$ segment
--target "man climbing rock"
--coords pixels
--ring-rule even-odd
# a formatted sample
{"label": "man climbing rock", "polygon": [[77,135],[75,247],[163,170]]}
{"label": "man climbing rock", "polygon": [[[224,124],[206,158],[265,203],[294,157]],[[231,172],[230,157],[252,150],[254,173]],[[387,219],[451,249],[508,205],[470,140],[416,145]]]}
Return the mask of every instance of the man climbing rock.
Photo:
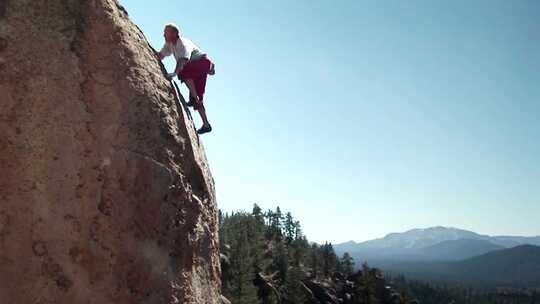
{"label": "man climbing rock", "polygon": [[212,128],[208,121],[205,108],[203,102],[203,98],[205,90],[207,75],[215,75],[214,65],[205,53],[190,40],[184,37],[181,37],[179,28],[174,24],[170,23],[165,25],[164,32],[165,43],[163,47],[157,54],[159,61],[172,54],[175,58],[177,63],[174,72],[166,74],[169,80],[176,76],[183,82],[185,82],[189,90],[189,101],[188,106],[194,107],[199,113],[203,122],[203,126],[197,131],[198,135],[212,131]]}

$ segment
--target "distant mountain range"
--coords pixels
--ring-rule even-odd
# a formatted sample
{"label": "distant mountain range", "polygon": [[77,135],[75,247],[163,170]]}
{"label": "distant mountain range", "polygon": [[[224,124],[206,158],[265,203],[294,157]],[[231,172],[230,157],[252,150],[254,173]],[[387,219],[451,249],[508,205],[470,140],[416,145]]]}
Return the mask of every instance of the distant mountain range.
{"label": "distant mountain range", "polygon": [[486,240],[472,239],[459,239],[457,240],[448,240],[426,247],[420,249],[419,252],[424,257],[434,260],[447,260],[445,261],[461,260],[480,255],[497,250],[505,249],[505,247],[492,243]]}
{"label": "distant mountain range", "polygon": [[340,254],[348,252],[353,256],[363,260],[384,259],[413,261],[438,260],[459,260],[496,250],[513,247],[526,244],[540,246],[540,236],[532,237],[498,236],[493,236],[483,235],[473,232],[461,229],[438,226],[424,229],[415,229],[400,233],[392,233],[382,238],[372,240],[359,243],[352,241],[334,245],[335,251]]}
{"label": "distant mountain range", "polygon": [[391,233],[384,237],[360,243],[352,241],[334,245],[335,252],[340,255],[348,251],[359,266],[364,261],[387,272],[404,274],[408,277],[430,281],[465,283],[480,286],[496,286],[533,287],[540,288],[540,237],[491,236],[478,234],[470,231],[439,226],[425,229],[415,229],[400,233]]}
{"label": "distant mountain range", "polygon": [[453,283],[466,284],[478,287],[495,287],[499,286],[521,288],[525,287],[530,288],[540,288],[540,247],[532,245],[522,245],[514,247],[490,252],[485,254],[459,261],[449,262],[437,261],[425,261],[389,263],[376,265],[389,273],[398,274],[402,274],[409,278],[418,279],[438,283]]}

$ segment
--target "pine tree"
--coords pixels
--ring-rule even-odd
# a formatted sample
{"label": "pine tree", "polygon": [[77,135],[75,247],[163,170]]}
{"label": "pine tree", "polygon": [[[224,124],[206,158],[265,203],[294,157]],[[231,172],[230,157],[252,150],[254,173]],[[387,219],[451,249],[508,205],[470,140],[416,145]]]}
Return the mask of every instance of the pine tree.
{"label": "pine tree", "polygon": [[266,224],[266,229],[265,236],[267,240],[272,240],[273,238],[273,232],[272,225],[274,218],[274,213],[273,211],[269,209],[264,214],[264,216]]}
{"label": "pine tree", "polygon": [[[218,235],[219,239],[220,247],[224,245],[225,243],[225,234],[223,230],[224,230],[224,216],[221,210],[219,210],[218,213],[218,225],[219,233]],[[222,248],[221,251],[223,251]]]}
{"label": "pine tree", "polygon": [[230,217],[225,213],[220,226],[220,235],[221,241],[220,248],[221,252],[227,255],[229,260],[228,266],[222,274],[223,294],[234,303],[258,303],[257,294],[257,289],[254,285],[253,281],[255,277],[255,273],[260,270],[259,265],[261,265],[264,240],[263,234],[265,229],[264,222],[258,221],[254,215],[243,212],[232,213]]}
{"label": "pine tree", "polygon": [[278,271],[278,276],[281,282],[284,283],[287,277],[287,274],[289,263],[287,250],[282,242],[277,242],[273,257],[272,264],[272,266],[273,270]]}
{"label": "pine tree", "polygon": [[295,239],[295,234],[296,230],[295,223],[290,212],[286,213],[284,224],[285,236],[286,243],[289,244]]}
{"label": "pine tree", "polygon": [[[222,278],[223,294],[234,303],[254,303],[277,304],[306,303],[307,290],[302,281],[305,275],[304,268],[311,267],[316,278],[325,279],[332,276],[338,266],[347,273],[355,266],[350,255],[344,255],[341,259],[337,257],[331,243],[326,243],[320,246],[316,244],[310,245],[302,232],[299,221],[295,221],[292,214],[288,211],[284,217],[280,208],[263,212],[258,205],[254,204],[251,213],[241,211],[230,214],[219,212],[220,243],[222,252],[228,256],[229,262],[223,271]],[[264,274],[264,282],[255,279],[258,273]]]}
{"label": "pine tree", "polygon": [[258,303],[257,292],[256,288],[253,283],[254,278],[253,263],[253,259],[250,250],[247,233],[246,231],[241,231],[239,239],[238,237],[233,244],[230,258],[231,264],[231,280],[228,285],[229,293],[228,295],[230,300],[234,303],[243,304],[247,304]]}
{"label": "pine tree", "polygon": [[353,259],[348,252],[345,252],[341,258],[338,264],[340,265],[340,271],[341,271],[347,276],[351,275],[353,272],[355,263]]}
{"label": "pine tree", "polygon": [[255,202],[252,210],[252,214],[258,222],[262,223],[263,226],[264,224],[264,216],[262,212],[262,210]]}
{"label": "pine tree", "polygon": [[223,223],[224,218],[223,214],[221,210],[218,210],[218,226],[221,227]]}
{"label": "pine tree", "polygon": [[283,216],[279,206],[275,208],[277,210],[273,213],[271,225],[272,235],[274,239],[281,240],[282,238],[282,226]]}
{"label": "pine tree", "polygon": [[331,243],[326,242],[325,245],[322,246],[322,250],[323,274],[328,277],[329,276],[336,270],[337,258],[332,246]]}
{"label": "pine tree", "polygon": [[320,249],[318,245],[314,243],[313,243],[309,251],[308,259],[308,263],[309,267],[311,267],[314,276],[316,277],[320,274],[322,267],[321,257],[320,253]]}
{"label": "pine tree", "polygon": [[307,264],[306,258],[307,259],[308,252],[310,248],[308,241],[304,238],[299,238],[301,239],[297,239],[292,242],[289,248],[289,252],[290,252],[289,256],[291,260],[291,264],[297,265],[300,266],[306,264]]}
{"label": "pine tree", "polygon": [[366,304],[374,304],[378,303],[377,297],[376,299],[375,294],[376,283],[375,278],[372,274],[371,270],[365,261],[362,266],[361,276],[357,280],[356,284],[354,298],[361,303]]}
{"label": "pine tree", "polygon": [[289,303],[300,304],[306,303],[307,299],[304,289],[302,281],[304,279],[304,275],[300,267],[301,266],[294,265],[289,269],[285,285],[287,297]]}
{"label": "pine tree", "polygon": [[301,226],[299,221],[295,221],[294,228],[295,226],[295,237],[293,238],[297,239],[301,239],[303,236]]}

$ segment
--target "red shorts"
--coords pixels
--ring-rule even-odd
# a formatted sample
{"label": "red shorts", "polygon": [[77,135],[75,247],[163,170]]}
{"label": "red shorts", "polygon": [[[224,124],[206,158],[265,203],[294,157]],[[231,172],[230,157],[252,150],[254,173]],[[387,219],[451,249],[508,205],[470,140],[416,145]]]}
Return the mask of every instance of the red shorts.
{"label": "red shorts", "polygon": [[[202,103],[206,84],[207,76],[211,69],[212,63],[206,55],[201,58],[195,61],[190,61],[185,64],[183,68],[177,76],[184,82],[188,79],[192,79],[194,82],[197,95]],[[197,105],[194,105],[195,110],[199,110],[198,109]]]}

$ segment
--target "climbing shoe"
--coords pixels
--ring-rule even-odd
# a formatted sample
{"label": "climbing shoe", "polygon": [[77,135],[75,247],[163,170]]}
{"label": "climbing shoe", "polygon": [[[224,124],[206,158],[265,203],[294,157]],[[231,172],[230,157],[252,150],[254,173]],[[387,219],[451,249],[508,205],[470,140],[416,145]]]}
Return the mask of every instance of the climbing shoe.
{"label": "climbing shoe", "polygon": [[198,134],[202,134],[207,133],[212,131],[212,127],[210,125],[204,126],[204,125],[198,130],[197,131]]}

